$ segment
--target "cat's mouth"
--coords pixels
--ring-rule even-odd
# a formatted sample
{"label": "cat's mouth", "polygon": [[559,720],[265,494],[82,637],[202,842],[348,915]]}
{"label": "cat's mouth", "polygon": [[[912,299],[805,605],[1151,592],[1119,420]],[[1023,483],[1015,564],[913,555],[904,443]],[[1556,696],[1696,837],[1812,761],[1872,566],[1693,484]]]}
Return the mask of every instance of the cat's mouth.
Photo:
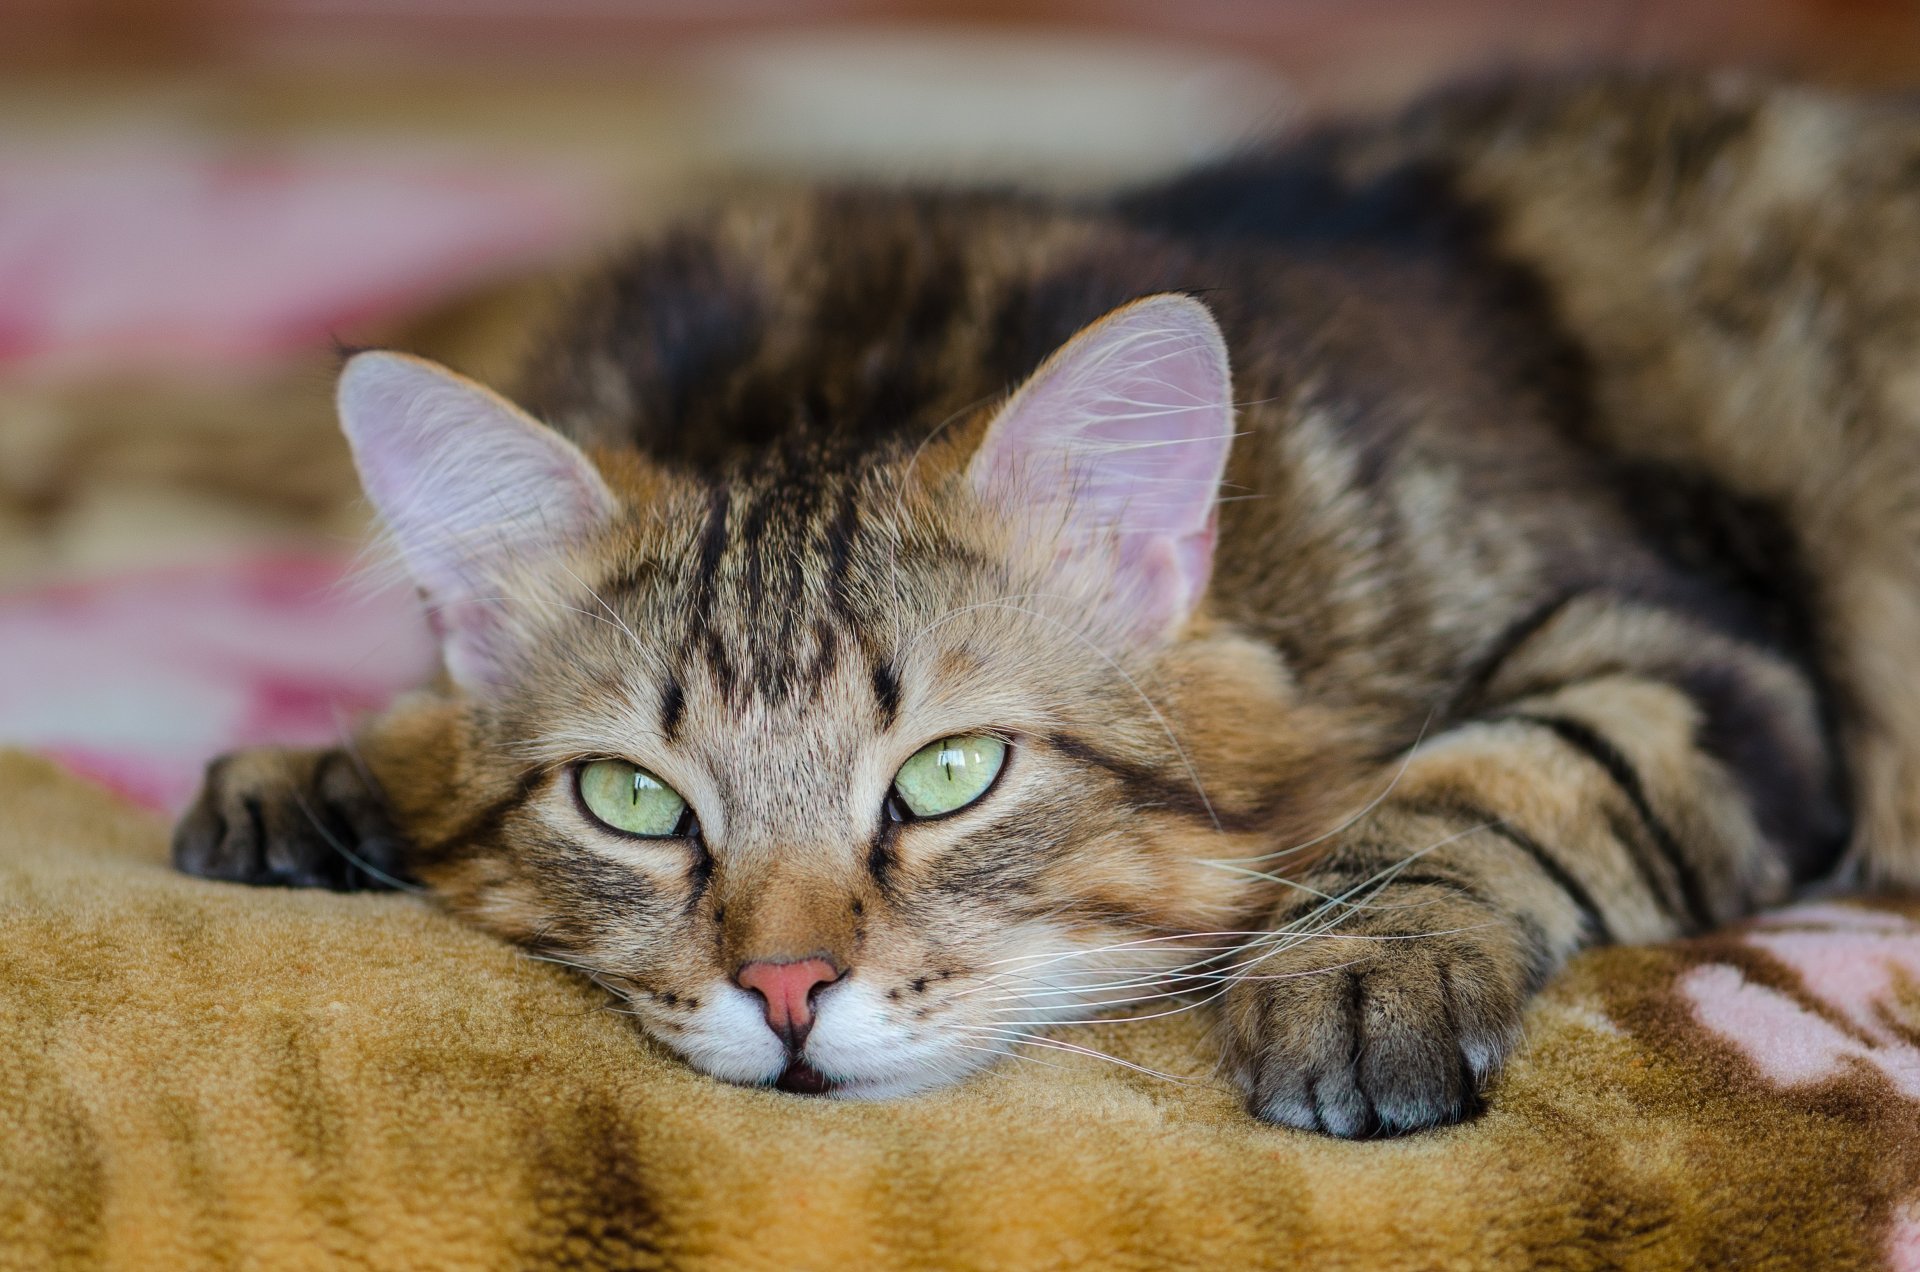
{"label": "cat's mouth", "polygon": [[825,1095],[833,1088],[832,1080],[803,1061],[796,1060],[788,1065],[774,1084],[776,1089],[791,1093],[807,1095]]}

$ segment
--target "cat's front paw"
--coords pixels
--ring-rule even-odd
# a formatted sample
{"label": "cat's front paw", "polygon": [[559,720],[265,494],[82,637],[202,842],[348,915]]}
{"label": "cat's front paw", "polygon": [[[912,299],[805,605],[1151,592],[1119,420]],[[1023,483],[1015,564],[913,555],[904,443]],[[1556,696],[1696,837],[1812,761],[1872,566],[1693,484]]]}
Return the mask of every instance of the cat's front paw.
{"label": "cat's front paw", "polygon": [[390,822],[382,796],[345,750],[313,751],[257,748],[223,755],[209,764],[199,796],[175,828],[172,844],[173,865],[183,872],[210,878],[268,886],[317,887],[343,891],[391,888],[406,883],[400,839]]}
{"label": "cat's front paw", "polygon": [[1228,1056],[1256,1117],[1345,1138],[1393,1135],[1458,1121],[1478,1111],[1483,1087],[1519,1038],[1522,1011],[1541,959],[1522,924],[1510,916],[1435,888],[1411,885],[1386,889],[1336,923],[1326,914],[1298,927],[1326,930],[1319,935],[1276,934],[1264,948],[1249,948],[1237,959],[1239,978],[1227,991],[1225,1019]]}

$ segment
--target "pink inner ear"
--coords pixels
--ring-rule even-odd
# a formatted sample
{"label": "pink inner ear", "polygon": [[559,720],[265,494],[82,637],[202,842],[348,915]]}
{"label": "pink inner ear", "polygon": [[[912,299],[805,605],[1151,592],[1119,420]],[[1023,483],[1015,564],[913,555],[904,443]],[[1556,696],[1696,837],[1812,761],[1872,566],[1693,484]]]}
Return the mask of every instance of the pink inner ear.
{"label": "pink inner ear", "polygon": [[488,681],[499,668],[503,614],[500,590],[526,566],[552,559],[592,533],[614,511],[615,501],[595,468],[577,448],[494,393],[424,360],[388,353],[366,353],[352,358],[342,375],[337,396],[339,412],[361,479],[408,570],[433,607],[450,671],[462,682]]}
{"label": "pink inner ear", "polygon": [[1234,417],[1227,351],[1217,326],[1203,304],[1184,296],[1165,295],[1134,302],[1083,330],[1051,357],[1005,406],[970,465],[969,474],[982,497],[1003,508],[1064,510],[1063,555],[1079,557],[1090,543],[1110,538],[1115,547],[1102,591],[1123,626],[1137,634],[1162,634],[1189,616],[1204,592],[1211,568],[1217,494],[1232,440]]}

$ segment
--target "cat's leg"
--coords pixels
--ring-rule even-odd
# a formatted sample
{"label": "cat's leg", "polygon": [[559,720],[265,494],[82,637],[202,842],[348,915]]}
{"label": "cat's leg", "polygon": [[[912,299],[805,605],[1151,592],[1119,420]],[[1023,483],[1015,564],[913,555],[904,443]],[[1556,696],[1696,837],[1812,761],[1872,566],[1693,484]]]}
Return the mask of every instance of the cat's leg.
{"label": "cat's leg", "polygon": [[1417,745],[1378,804],[1335,836],[1271,914],[1273,934],[1243,950],[1224,1008],[1228,1056],[1258,1117],[1344,1136],[1385,1135],[1456,1120],[1476,1109],[1481,1088],[1519,1039],[1524,1002],[1574,951],[1596,942],[1657,940],[1699,930],[1777,901],[1836,859],[1846,832],[1830,748],[1812,683],[1791,661],[1676,611],[1589,594],[1562,605],[1503,644],[1506,652],[1463,690],[1455,725]]}
{"label": "cat's leg", "polygon": [[270,886],[317,887],[343,891],[402,887],[408,883],[402,839],[395,830],[381,791],[354,754],[346,749],[298,750],[263,747],[230,753],[214,760],[208,767],[200,794],[176,827],[172,847],[173,862],[180,871],[210,878]]}

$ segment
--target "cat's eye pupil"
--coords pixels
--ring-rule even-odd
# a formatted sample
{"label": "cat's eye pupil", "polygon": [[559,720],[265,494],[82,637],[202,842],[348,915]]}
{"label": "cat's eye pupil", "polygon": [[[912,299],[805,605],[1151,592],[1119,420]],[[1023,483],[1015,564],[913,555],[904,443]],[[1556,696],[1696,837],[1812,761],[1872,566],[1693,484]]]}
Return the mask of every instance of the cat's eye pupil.
{"label": "cat's eye pupil", "polygon": [[576,773],[576,788],[580,802],[595,820],[620,833],[650,838],[685,837],[696,823],[690,806],[681,795],[650,772],[623,760],[598,760],[585,764]]}
{"label": "cat's eye pupil", "polygon": [[898,771],[887,801],[887,813],[895,820],[926,819],[957,811],[977,801],[991,788],[1004,763],[1007,747],[1004,740],[985,734],[944,737],[929,744],[907,760]]}

